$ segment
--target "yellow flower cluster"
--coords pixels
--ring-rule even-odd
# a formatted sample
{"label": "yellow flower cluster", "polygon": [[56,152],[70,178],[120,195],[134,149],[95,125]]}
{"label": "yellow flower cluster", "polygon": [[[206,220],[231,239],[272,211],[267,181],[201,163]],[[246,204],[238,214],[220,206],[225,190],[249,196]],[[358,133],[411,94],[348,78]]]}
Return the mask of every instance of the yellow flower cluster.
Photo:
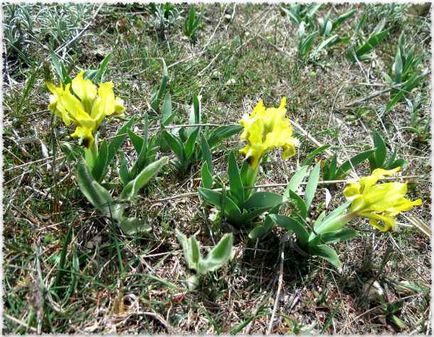
{"label": "yellow flower cluster", "polygon": [[122,100],[114,95],[112,82],[101,83],[98,88],[88,79],[84,79],[84,71],[81,71],[71,82],[64,87],[62,83],[58,88],[52,83],[48,82],[47,86],[51,93],[49,108],[55,115],[61,118],[66,125],[73,123],[76,125],[75,131],[71,136],[79,139],[84,146],[89,147],[94,143],[94,134],[105,117],[114,114],[120,114],[124,112],[125,108]]}
{"label": "yellow flower cluster", "polygon": [[343,193],[346,198],[351,201],[350,212],[359,216],[368,218],[372,226],[384,232],[392,229],[395,224],[395,216],[403,211],[407,211],[418,205],[422,205],[422,200],[418,199],[413,201],[406,199],[405,195],[407,191],[407,183],[392,182],[377,184],[377,181],[387,176],[393,175],[401,169],[399,167],[392,170],[375,169],[370,176],[364,177],[358,181],[353,183],[349,183],[345,188]]}
{"label": "yellow flower cluster", "polygon": [[283,148],[283,159],[286,159],[296,154],[296,150],[297,140],[292,137],[293,131],[289,119],[285,117],[286,113],[286,96],[281,101],[279,108],[266,108],[262,100],[259,101],[250,115],[244,115],[239,123],[245,128],[240,137],[243,140],[247,141],[247,145],[240,151],[245,157],[253,168],[257,168],[262,157],[266,152],[275,148]]}

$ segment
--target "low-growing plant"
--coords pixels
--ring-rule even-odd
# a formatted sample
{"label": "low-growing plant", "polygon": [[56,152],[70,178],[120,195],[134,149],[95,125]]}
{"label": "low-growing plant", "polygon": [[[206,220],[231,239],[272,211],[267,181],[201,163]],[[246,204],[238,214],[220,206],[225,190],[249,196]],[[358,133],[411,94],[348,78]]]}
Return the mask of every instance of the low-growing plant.
{"label": "low-growing plant", "polygon": [[168,163],[168,158],[164,157],[151,163],[147,166],[132,180],[125,185],[117,198],[113,198],[109,191],[94,179],[86,163],[83,161],[78,164],[76,172],[78,182],[80,189],[83,194],[92,205],[105,216],[118,222],[122,230],[129,235],[141,232],[148,232],[151,228],[145,220],[134,217],[128,217],[124,215],[127,204],[132,202],[142,188],[159,172],[162,167]]}
{"label": "low-growing plant", "polygon": [[294,175],[289,183],[284,195],[284,200],[293,200],[290,216],[275,214],[268,215],[263,224],[256,231],[262,236],[270,231],[275,224],[296,235],[296,246],[301,253],[307,255],[318,256],[325,259],[338,268],[342,266],[337,252],[329,244],[353,239],[357,234],[356,230],[344,226],[357,217],[368,218],[371,225],[378,230],[385,232],[394,228],[396,215],[423,203],[420,199],[413,201],[404,198],[408,188],[406,183],[390,182],[378,184],[377,181],[387,176],[393,175],[401,168],[396,168],[392,170],[377,169],[373,171],[371,176],[363,177],[358,180],[347,184],[342,194],[349,200],[328,214],[324,211],[313,221],[308,218],[308,211],[317,189],[319,174],[319,165],[312,170],[302,199],[296,192],[305,176],[306,168],[302,167]]}
{"label": "low-growing plant", "polygon": [[200,25],[200,18],[197,14],[195,6],[191,5],[189,9],[188,14],[185,20],[184,25],[184,35],[189,38],[189,39],[192,43],[196,43],[197,39],[197,31]]}
{"label": "low-growing plant", "polygon": [[348,59],[352,62],[368,60],[372,57],[371,52],[374,48],[378,46],[384,38],[388,35],[389,31],[384,28],[386,22],[385,19],[382,19],[375,28],[371,33],[368,38],[363,40],[355,46],[350,48],[346,55]]}
{"label": "low-growing plant", "polygon": [[256,191],[254,187],[257,179],[260,163],[265,154],[275,148],[283,147],[283,159],[293,156],[296,152],[295,147],[297,140],[292,137],[292,127],[289,120],[285,117],[286,113],[286,98],[282,98],[279,108],[266,108],[261,100],[250,115],[244,115],[240,123],[244,129],[240,139],[247,141],[247,145],[239,151],[245,156],[245,160],[240,170],[233,152],[229,153],[228,164],[229,190],[223,186],[218,190],[213,188],[214,181],[211,168],[206,161],[202,166],[202,185],[199,189],[199,193],[204,201],[216,207],[230,223],[240,229],[248,228],[252,221],[266,211],[272,211],[282,203],[282,196],[269,192]]}
{"label": "low-growing plant", "polygon": [[342,14],[335,19],[331,19],[330,17],[331,11],[327,11],[329,12],[323,17],[318,18],[318,26],[320,35],[324,36],[328,36],[335,30],[339,27],[346,21],[353,16],[357,11],[357,10],[353,8]]}
{"label": "low-growing plant", "polygon": [[318,10],[321,8],[322,4],[314,4],[316,3],[306,5],[304,4],[299,4],[295,3],[293,4],[285,5],[281,5],[280,7],[292,22],[299,25],[303,22],[307,25],[313,25],[315,16]]}
{"label": "low-growing plant", "polygon": [[[177,159],[174,162],[176,168],[181,174],[185,174],[191,167],[194,163],[202,159],[207,161],[211,166],[211,150],[217,146],[221,142],[225,139],[239,132],[241,127],[237,125],[224,125],[214,128],[210,131],[206,128],[200,125],[202,120],[201,113],[201,107],[200,96],[194,95],[190,112],[189,121],[190,126],[183,126],[179,128],[165,129],[167,125],[166,121],[173,116],[170,105],[168,103],[167,108],[163,108],[161,139],[175,154]],[[164,115],[169,116],[167,119]]]}
{"label": "low-growing plant", "polygon": [[420,84],[424,76],[420,72],[418,66],[421,62],[421,58],[415,54],[414,46],[408,45],[405,40],[404,34],[401,34],[398,43],[397,49],[392,67],[390,75],[384,74],[387,83],[392,86],[400,86],[391,90],[391,98],[386,107],[386,112],[391,111],[398,102],[403,101],[410,92]]}
{"label": "low-growing plant", "polygon": [[431,139],[430,125],[431,127],[431,116],[425,117],[420,116],[421,101],[421,97],[417,96],[414,100],[412,100],[405,98],[406,104],[411,116],[410,121],[410,126],[402,128],[411,132],[415,134],[417,142],[426,143]]}
{"label": "low-growing plant", "polygon": [[256,180],[255,173],[250,170],[248,162],[244,162],[240,171],[233,152],[229,154],[228,164],[229,190],[224,186],[219,189],[213,189],[214,181],[213,177],[207,162],[204,162],[201,170],[202,176],[202,186],[199,190],[199,194],[204,201],[216,207],[230,223],[239,229],[244,229],[256,218],[263,213],[271,210],[281,204],[282,200],[281,196],[271,192],[255,191],[253,187]]}
{"label": "low-growing plant", "polygon": [[156,30],[160,39],[165,39],[165,31],[174,26],[176,22],[180,16],[180,12],[174,4],[170,3],[162,3],[158,4],[152,3],[149,6],[150,13],[152,14],[154,18],[153,23]]}
{"label": "low-growing plant", "polygon": [[188,289],[193,290],[198,286],[201,277],[220,268],[231,259],[232,255],[233,239],[233,234],[231,233],[225,234],[215,246],[209,252],[205,259],[200,252],[200,244],[194,235],[188,238],[182,233],[176,229],[176,236],[183,250],[184,257],[186,261],[188,268],[195,271],[194,275],[187,279]]}

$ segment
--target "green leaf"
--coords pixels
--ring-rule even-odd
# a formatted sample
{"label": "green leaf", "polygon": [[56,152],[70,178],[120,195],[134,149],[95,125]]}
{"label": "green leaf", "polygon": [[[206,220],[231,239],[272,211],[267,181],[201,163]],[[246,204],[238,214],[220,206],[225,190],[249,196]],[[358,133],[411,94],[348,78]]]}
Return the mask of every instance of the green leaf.
{"label": "green leaf", "polygon": [[185,158],[186,160],[190,160],[192,157],[194,153],[196,142],[200,129],[199,127],[196,127],[190,134],[185,144],[184,148]]}
{"label": "green leaf", "polygon": [[168,124],[173,120],[174,114],[172,114],[172,103],[171,96],[169,92],[167,92],[164,97],[162,111],[161,125],[164,126],[168,125]]}
{"label": "green leaf", "polygon": [[309,247],[309,252],[313,255],[315,255],[321,257],[325,259],[337,268],[341,268],[341,263],[337,254],[335,250],[327,245],[321,244],[320,245],[316,245],[311,247]]}
{"label": "green leaf", "polygon": [[305,191],[304,196],[305,203],[306,207],[306,209],[309,209],[314,197],[318,184],[320,172],[320,163],[317,163],[311,173],[308,180]]}
{"label": "green leaf", "polygon": [[301,184],[303,180],[306,176],[307,174],[308,166],[302,166],[294,173],[289,182],[286,188],[283,196],[283,200],[284,202],[290,199],[289,198],[290,191],[296,192],[298,188]]}
{"label": "green leaf", "polygon": [[272,214],[267,217],[270,217],[274,223],[275,223],[279,226],[291,232],[294,232],[297,237],[298,240],[302,246],[306,246],[308,243],[309,234],[303,224],[302,224],[298,221],[296,219],[281,215],[276,214]]}
{"label": "green leaf", "polygon": [[317,155],[318,155],[326,151],[330,146],[331,145],[324,145],[322,146],[317,148],[308,154],[302,164],[303,166],[307,166],[310,165]]}
{"label": "green leaf", "polygon": [[205,137],[202,136],[200,145],[201,149],[202,160],[206,161],[208,165],[209,172],[212,174],[213,171],[212,156],[209,145]]}
{"label": "green leaf", "polygon": [[125,186],[130,180],[130,178],[128,166],[128,162],[125,157],[124,153],[121,153],[120,164],[119,169],[119,173],[120,179],[123,185]]}
{"label": "green leaf", "polygon": [[276,206],[282,203],[282,196],[271,192],[256,192],[244,203],[243,207],[246,209],[261,208],[271,208]]}
{"label": "green leaf", "polygon": [[229,155],[228,162],[228,170],[230,190],[231,195],[235,200],[238,204],[242,204],[244,201],[244,188],[242,183],[238,166],[236,162],[235,156],[232,150]]}
{"label": "green leaf", "polygon": [[157,91],[152,95],[151,102],[151,107],[156,113],[157,111],[158,113],[161,100],[166,91],[168,80],[169,82],[168,70],[165,62],[163,58],[161,58],[163,66],[163,73],[160,85]]}
{"label": "green leaf", "polygon": [[358,235],[358,232],[352,229],[348,228],[341,228],[343,229],[333,232],[328,232],[321,235],[320,236],[322,241],[326,243],[335,243],[345,241],[352,239]]}
{"label": "green leaf", "polygon": [[105,170],[106,170],[108,158],[108,146],[107,141],[103,141],[100,145],[97,157],[95,159],[93,167],[91,171],[93,176],[97,182],[101,182],[104,177],[103,175]]}
{"label": "green leaf", "polygon": [[[373,33],[366,42],[359,46],[355,52],[356,56],[359,60],[362,60],[364,56],[377,46],[383,39],[387,36],[388,32],[386,29],[385,31],[381,31],[377,33]],[[353,56],[353,60],[355,63],[355,60]]]}
{"label": "green leaf", "polygon": [[242,130],[242,126],[240,125],[228,125],[226,126],[220,126],[214,129],[209,135],[207,140],[210,148],[214,147],[223,140],[232,136],[238,133]]}
{"label": "green leaf", "polygon": [[233,219],[241,218],[241,213],[240,208],[236,205],[232,199],[222,192],[216,191],[206,188],[199,188],[198,191],[203,200],[215,206],[219,209],[222,210],[225,215],[230,218]]}
{"label": "green leaf", "polygon": [[181,142],[178,138],[174,136],[170,133],[166,131],[163,131],[162,135],[165,140],[169,146],[178,158],[179,162],[184,162],[185,157],[184,148],[183,144]]}
{"label": "green leaf", "polygon": [[191,259],[192,265],[197,266],[198,266],[199,263],[201,259],[200,246],[195,236],[193,236],[189,238],[189,247],[191,254]]}
{"label": "green leaf", "polygon": [[[336,34],[332,36],[321,42],[321,44],[316,47],[311,54],[311,57],[314,58],[324,49],[332,46],[340,41],[340,37]],[[329,21],[328,23],[331,25],[331,24]]]}
{"label": "green leaf", "polygon": [[164,157],[152,163],[147,166],[131,181],[124,187],[120,195],[120,199],[125,200],[130,200],[137,195],[140,189],[148,183],[150,179],[156,175],[163,166],[167,164],[169,160],[168,157]]}
{"label": "green leaf", "polygon": [[375,150],[367,150],[369,151],[362,152],[354,156],[350,159],[344,162],[337,171],[336,175],[338,179],[343,178],[346,174],[352,167],[356,167],[364,161],[368,159]]}
{"label": "green leaf", "polygon": [[94,76],[92,80],[97,83],[99,83],[103,82],[104,76],[107,70],[109,61],[110,61],[113,55],[111,54],[113,53],[108,53],[100,63]]}
{"label": "green leaf", "polygon": [[[183,250],[184,256],[185,259],[188,267],[190,269],[196,270],[198,266],[193,257],[193,252],[191,243],[192,243],[190,239],[189,239],[181,232],[177,229],[175,231],[177,239],[181,246]],[[196,256],[197,254],[198,248],[196,245]],[[198,245],[197,240],[196,243]],[[200,253],[199,251],[199,255],[200,257]]]}
{"label": "green leaf", "polygon": [[271,218],[268,215],[263,222],[263,223],[257,226],[252,230],[250,231],[248,235],[250,239],[255,240],[263,237],[271,231],[274,225],[274,223]]}
{"label": "green leaf", "polygon": [[[314,232],[316,232],[311,235],[311,239],[315,234],[323,234],[329,232],[333,232],[343,227],[348,221],[340,216],[344,213],[351,203],[352,202],[348,201],[343,204],[334,210],[324,218],[320,221],[316,221],[314,225]],[[342,219],[338,219],[339,216]]]}
{"label": "green leaf", "polygon": [[334,154],[331,159],[327,159],[324,164],[323,171],[323,176],[324,180],[335,180],[336,178],[337,157],[337,156],[338,155]]}
{"label": "green leaf", "polygon": [[211,272],[216,270],[222,266],[230,259],[232,254],[233,240],[233,233],[226,233],[216,245],[209,253],[206,258],[203,262],[203,264],[206,268],[206,272]]}
{"label": "green leaf", "polygon": [[289,200],[294,204],[295,204],[299,212],[298,212],[303,219],[306,219],[307,217],[307,207],[304,200],[297,194],[291,190],[289,192]]}
{"label": "green leaf", "polygon": [[211,189],[213,184],[213,179],[212,174],[209,169],[208,164],[206,161],[204,161],[201,168],[201,174],[202,186],[206,188]]}
{"label": "green leaf", "polygon": [[136,219],[138,218],[132,217],[134,218],[122,218],[120,221],[120,226],[123,232],[128,235],[134,235],[140,233],[144,233],[149,232],[152,228],[150,225],[142,220]]}
{"label": "green leaf", "polygon": [[128,136],[132,143],[135,150],[137,154],[140,154],[144,145],[144,141],[142,137],[138,135],[134,132],[130,130],[128,130]]}
{"label": "green leaf", "polygon": [[340,26],[341,24],[354,15],[357,11],[357,10],[353,8],[338,17],[333,23],[332,30],[334,30]]}
{"label": "green leaf", "polygon": [[76,170],[78,183],[80,189],[83,194],[92,205],[106,216],[110,216],[112,213],[112,209],[113,201],[111,196],[109,192],[96,181],[91,174],[87,166],[84,162],[80,162],[77,166]]}
{"label": "green leaf", "polygon": [[376,168],[382,167],[385,161],[387,153],[387,148],[383,138],[382,137],[378,131],[374,130],[373,133],[373,140],[375,148],[375,150],[373,154],[374,155]]}

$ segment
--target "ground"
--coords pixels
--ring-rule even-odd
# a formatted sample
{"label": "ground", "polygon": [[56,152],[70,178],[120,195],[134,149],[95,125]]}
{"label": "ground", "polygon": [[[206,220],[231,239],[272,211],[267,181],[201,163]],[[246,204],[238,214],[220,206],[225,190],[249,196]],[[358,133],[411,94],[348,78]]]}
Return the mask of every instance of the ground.
{"label": "ground", "polygon": [[[430,75],[431,21],[428,7],[420,5],[353,5],[357,12],[335,31],[344,41],[322,50],[316,58],[303,60],[298,54],[297,26],[279,5],[195,4],[201,22],[194,44],[182,33],[189,5],[175,5],[173,21],[159,19],[149,4],[101,5],[96,3],[55,5],[41,4],[3,5],[3,245],[4,333],[24,334],[33,332],[76,333],[289,333],[406,333],[431,334],[430,304],[431,266],[431,240],[408,220],[415,217],[429,225],[431,217],[430,148],[430,111],[431,104],[429,75],[406,95],[410,101],[420,100],[420,106],[411,113],[405,100],[398,103],[390,112],[384,112],[392,94],[383,74],[390,74],[401,32],[422,60],[417,71]],[[373,230],[364,219],[349,224],[361,232],[355,240],[334,245],[344,266],[339,271],[324,260],[301,258],[292,245],[282,240],[283,233],[277,229],[260,242],[249,240],[246,233],[236,233],[234,245],[235,255],[228,265],[206,276],[195,291],[187,291],[184,281],[191,275],[174,234],[175,229],[196,237],[205,246],[212,246],[223,233],[209,222],[210,207],[204,206],[196,194],[200,181],[200,164],[195,164],[187,174],[179,175],[172,166],[165,168],[143,191],[130,209],[149,220],[153,231],[130,237],[93,209],[77,188],[74,159],[68,157],[61,144],[77,142],[67,137],[71,131],[48,111],[49,94],[44,81],[56,81],[49,55],[53,49],[75,76],[79,69],[95,68],[107,53],[113,53],[105,77],[115,83],[115,90],[127,107],[125,119],[150,113],[151,130],[158,130],[160,117],[149,110],[152,90],[160,84],[163,58],[167,66],[175,118],[171,124],[186,124],[193,93],[201,95],[203,123],[235,124],[262,98],[268,106],[277,105],[283,96],[288,97],[288,116],[304,129],[294,128],[300,143],[296,156],[283,162],[277,150],[270,154],[260,173],[259,184],[275,185],[266,189],[280,194],[294,171],[319,144],[329,144],[341,162],[372,146],[371,132],[379,129],[389,147],[409,163],[402,172],[409,184],[409,196],[423,199],[423,205],[398,218],[401,225],[388,234]],[[349,48],[368,35],[384,18],[388,33],[368,60],[352,63],[345,57]],[[324,206],[327,192],[333,197],[329,209],[342,202],[343,183],[320,185],[310,217],[315,218]],[[226,156],[231,149],[242,148],[238,136],[233,136],[212,151],[216,174],[226,182]],[[323,5],[316,14],[314,21],[330,12],[333,18],[351,9],[351,5]],[[113,118],[100,129],[101,138],[111,137],[123,122]],[[368,164],[357,167],[358,175],[369,174]],[[122,149],[130,159],[132,146],[126,141]],[[116,193],[117,169],[110,172]],[[141,122],[133,127],[139,132]],[[316,160],[327,157],[323,152]]]}

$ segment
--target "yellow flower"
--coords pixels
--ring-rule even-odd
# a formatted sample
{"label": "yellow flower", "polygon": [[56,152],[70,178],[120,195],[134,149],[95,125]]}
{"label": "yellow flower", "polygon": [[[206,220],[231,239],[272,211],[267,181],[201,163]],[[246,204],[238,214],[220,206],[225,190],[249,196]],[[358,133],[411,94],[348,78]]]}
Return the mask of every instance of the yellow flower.
{"label": "yellow flower", "polygon": [[50,98],[49,110],[62,119],[65,125],[76,124],[75,132],[71,134],[72,137],[79,138],[81,143],[86,147],[90,147],[94,141],[94,136],[99,126],[105,117],[114,114],[120,114],[124,112],[125,108],[122,100],[114,95],[112,82],[101,83],[98,88],[90,79],[84,79],[84,71],[81,71],[71,82],[64,87],[62,83],[58,88],[52,83],[47,83],[48,88],[52,94]]}
{"label": "yellow flower", "polygon": [[296,150],[297,140],[292,137],[292,127],[289,119],[285,117],[286,113],[286,96],[281,101],[279,108],[266,108],[262,100],[259,101],[250,115],[245,114],[239,123],[245,128],[240,137],[243,140],[247,141],[247,145],[239,152],[245,155],[245,157],[253,168],[257,167],[262,157],[266,152],[275,148],[283,148],[283,159],[286,159],[296,154]]}
{"label": "yellow flower", "polygon": [[346,198],[352,202],[350,208],[351,213],[359,216],[368,218],[372,226],[384,232],[392,229],[395,224],[395,216],[400,213],[411,209],[415,206],[422,204],[422,200],[418,199],[413,201],[406,199],[405,195],[407,191],[407,183],[392,182],[377,184],[377,181],[387,176],[393,175],[401,169],[399,167],[392,170],[375,169],[370,176],[363,177],[356,182],[350,183],[346,186],[343,193]]}

